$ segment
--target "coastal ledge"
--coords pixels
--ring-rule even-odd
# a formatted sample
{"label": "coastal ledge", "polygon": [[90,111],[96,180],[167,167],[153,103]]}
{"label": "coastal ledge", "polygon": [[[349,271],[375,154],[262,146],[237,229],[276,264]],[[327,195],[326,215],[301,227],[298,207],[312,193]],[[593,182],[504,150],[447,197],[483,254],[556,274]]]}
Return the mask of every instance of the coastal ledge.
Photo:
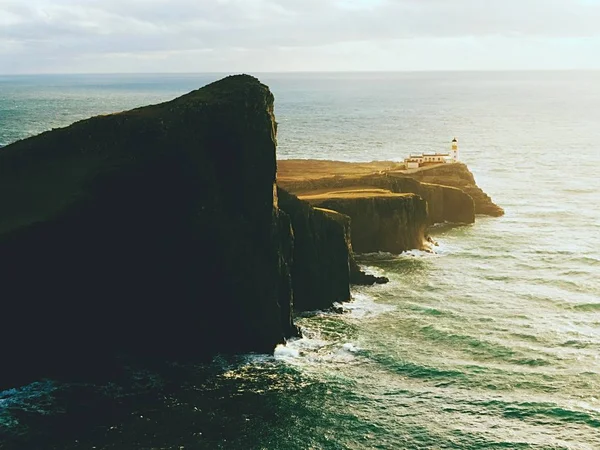
{"label": "coastal ledge", "polygon": [[464,163],[440,164],[414,169],[405,169],[404,164],[389,161],[357,162],[359,163],[325,160],[292,160],[278,160],[277,184],[302,197],[343,189],[381,189],[389,193],[411,193],[419,195],[427,201],[429,214],[428,219],[429,224],[448,222],[453,223],[474,223],[476,214],[498,217],[504,215],[504,210],[497,205],[477,185],[473,175]]}

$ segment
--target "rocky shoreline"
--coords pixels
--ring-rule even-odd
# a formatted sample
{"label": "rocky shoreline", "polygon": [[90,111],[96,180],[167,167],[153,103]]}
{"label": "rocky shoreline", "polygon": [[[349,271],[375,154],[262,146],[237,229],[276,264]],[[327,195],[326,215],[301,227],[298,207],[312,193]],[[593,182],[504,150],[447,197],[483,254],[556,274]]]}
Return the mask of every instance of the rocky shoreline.
{"label": "rocky shoreline", "polygon": [[325,308],[350,299],[350,285],[382,283],[387,280],[365,274],[356,263],[353,252],[402,251],[427,245],[426,227],[437,222],[473,223],[476,213],[499,215],[501,211],[476,185],[466,166],[460,164],[416,174],[402,173],[387,163],[358,164],[334,163],[347,169],[343,175],[319,176],[302,162],[277,161],[274,98],[267,87],[251,76],[231,76],[169,102],[86,120],[9,145],[0,152],[0,293],[3,315],[9,318],[0,329],[0,340],[11,344],[4,350],[0,389],[21,385],[44,377],[73,378],[117,370],[114,362],[123,355],[166,360],[209,359],[219,353],[272,352],[275,346],[300,333],[294,324],[295,313]]}

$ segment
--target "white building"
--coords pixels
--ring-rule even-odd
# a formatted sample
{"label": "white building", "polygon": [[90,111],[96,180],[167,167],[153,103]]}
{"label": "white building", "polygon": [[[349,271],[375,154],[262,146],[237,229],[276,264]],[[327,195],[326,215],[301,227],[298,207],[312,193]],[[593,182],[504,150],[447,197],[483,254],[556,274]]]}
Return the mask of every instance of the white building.
{"label": "white building", "polygon": [[452,163],[458,162],[459,156],[458,142],[456,138],[453,138],[452,144],[450,153],[424,153],[415,155],[411,154],[408,158],[404,159],[407,169],[414,169],[425,166],[430,165]]}
{"label": "white building", "polygon": [[454,138],[452,142],[451,150],[451,154],[452,162],[458,162],[459,160],[459,153],[458,142],[456,138]]}

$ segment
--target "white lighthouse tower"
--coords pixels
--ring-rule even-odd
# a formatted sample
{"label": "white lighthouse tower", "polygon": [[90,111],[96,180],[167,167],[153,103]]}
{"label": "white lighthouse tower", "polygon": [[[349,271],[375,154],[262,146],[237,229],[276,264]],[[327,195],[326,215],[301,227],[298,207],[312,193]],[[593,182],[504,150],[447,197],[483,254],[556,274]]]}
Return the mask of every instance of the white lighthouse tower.
{"label": "white lighthouse tower", "polygon": [[450,155],[453,163],[454,162],[455,163],[459,161],[459,153],[458,142],[456,138],[454,138],[452,142],[451,151]]}

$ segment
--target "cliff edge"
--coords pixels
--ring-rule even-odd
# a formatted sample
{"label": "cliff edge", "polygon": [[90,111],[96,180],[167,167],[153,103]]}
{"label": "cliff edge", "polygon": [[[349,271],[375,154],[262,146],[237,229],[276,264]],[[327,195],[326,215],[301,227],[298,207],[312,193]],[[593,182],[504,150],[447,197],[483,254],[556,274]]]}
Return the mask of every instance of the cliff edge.
{"label": "cliff edge", "polygon": [[475,213],[495,217],[499,217],[504,215],[504,210],[493,202],[491,198],[477,185],[473,174],[464,163],[457,163],[453,164],[444,164],[428,167],[413,171],[407,171],[404,175],[423,183],[453,187],[461,190],[466,193],[473,199],[475,207]]}
{"label": "cliff edge", "polygon": [[496,216],[503,215],[504,211],[499,207],[478,187],[472,174],[464,164],[443,164],[412,170],[405,170],[403,165],[394,162],[376,161],[369,163],[355,163],[319,160],[279,160],[277,184],[300,196],[318,194],[338,190],[382,189],[390,193],[412,193],[420,196],[428,202],[428,224],[448,222],[453,223],[474,223],[476,214]]}

